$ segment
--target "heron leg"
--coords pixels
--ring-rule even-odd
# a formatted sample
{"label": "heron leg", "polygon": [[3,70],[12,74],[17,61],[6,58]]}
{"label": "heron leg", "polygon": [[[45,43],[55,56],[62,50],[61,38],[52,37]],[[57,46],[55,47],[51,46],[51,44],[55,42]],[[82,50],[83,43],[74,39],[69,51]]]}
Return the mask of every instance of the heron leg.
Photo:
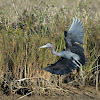
{"label": "heron leg", "polygon": [[59,85],[61,88],[62,84],[62,75],[59,75]]}
{"label": "heron leg", "polygon": [[80,66],[80,73],[82,78],[82,82],[84,79],[82,71],[82,63]]}
{"label": "heron leg", "polygon": [[82,64],[78,61],[77,61],[79,64],[78,68],[79,66],[80,69],[80,76],[82,77],[82,81],[84,81],[84,79],[82,71]]}

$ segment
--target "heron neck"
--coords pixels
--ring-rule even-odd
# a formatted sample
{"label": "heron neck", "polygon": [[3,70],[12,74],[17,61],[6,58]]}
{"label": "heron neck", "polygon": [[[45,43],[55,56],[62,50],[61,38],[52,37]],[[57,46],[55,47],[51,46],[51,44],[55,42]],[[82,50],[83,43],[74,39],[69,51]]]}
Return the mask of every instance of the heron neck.
{"label": "heron neck", "polygon": [[56,52],[54,47],[52,47],[51,50],[52,54],[59,56],[61,56],[59,52]]}
{"label": "heron neck", "polygon": [[54,46],[50,48],[52,49],[51,50],[52,54],[57,55],[57,51],[56,53],[55,48]]}

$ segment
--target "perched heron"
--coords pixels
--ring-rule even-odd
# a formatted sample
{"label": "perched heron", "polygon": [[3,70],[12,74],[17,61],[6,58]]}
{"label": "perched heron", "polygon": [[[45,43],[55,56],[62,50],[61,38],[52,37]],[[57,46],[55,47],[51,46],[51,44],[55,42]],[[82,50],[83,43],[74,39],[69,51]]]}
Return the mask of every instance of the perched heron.
{"label": "perched heron", "polygon": [[73,18],[73,21],[68,31],[69,32],[64,31],[64,36],[66,47],[67,48],[61,51],[62,52],[57,52],[56,53],[55,48],[51,43],[47,43],[46,45],[39,47],[42,48],[49,48],[47,47],[51,48],[51,51],[54,55],[61,56],[61,57],[56,63],[52,64],[51,65],[44,68],[41,69],[44,70],[48,71],[53,74],[61,75],[70,73],[70,71],[71,73],[73,69],[74,71],[77,67],[81,68],[81,74],[83,79],[82,68],[82,67],[85,63],[85,60],[84,51],[83,47],[78,44],[83,44],[83,40],[84,34],[83,24],[82,21]]}

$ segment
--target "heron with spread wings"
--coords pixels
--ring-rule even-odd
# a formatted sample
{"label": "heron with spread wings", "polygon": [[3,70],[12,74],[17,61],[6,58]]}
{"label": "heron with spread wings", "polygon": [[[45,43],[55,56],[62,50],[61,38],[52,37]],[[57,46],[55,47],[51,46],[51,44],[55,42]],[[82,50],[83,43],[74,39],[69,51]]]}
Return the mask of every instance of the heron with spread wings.
{"label": "heron with spread wings", "polygon": [[85,63],[84,48],[79,44],[83,44],[83,40],[84,34],[83,24],[82,21],[73,18],[73,21],[68,31],[69,32],[64,31],[64,36],[66,47],[65,49],[60,52],[56,52],[55,49],[56,48],[52,45],[54,44],[48,43],[46,45],[39,47],[42,48],[51,48],[51,51],[54,55],[61,56],[61,57],[56,63],[52,64],[51,65],[41,69],[44,70],[48,71],[53,74],[61,75],[70,73],[70,71],[71,73],[73,69],[74,71],[77,67],[81,68],[81,74],[83,79],[82,68],[82,67]]}

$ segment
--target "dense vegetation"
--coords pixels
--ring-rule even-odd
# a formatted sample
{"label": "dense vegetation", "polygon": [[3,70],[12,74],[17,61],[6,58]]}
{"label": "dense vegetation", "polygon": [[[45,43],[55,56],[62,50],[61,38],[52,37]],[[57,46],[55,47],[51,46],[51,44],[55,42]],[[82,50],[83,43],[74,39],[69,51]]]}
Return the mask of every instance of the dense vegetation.
{"label": "dense vegetation", "polygon": [[[100,86],[100,73],[99,75],[100,67],[100,15],[98,11],[96,11],[96,6],[94,9],[91,5],[95,3],[90,0],[86,2],[80,1],[79,1],[76,5],[74,1],[71,6],[73,6],[73,9],[70,9],[70,6],[67,4],[61,7],[56,7],[56,5],[52,3],[48,3],[41,1],[40,1],[35,5],[33,1],[23,1],[23,9],[19,8],[18,4],[21,5],[21,2],[12,0],[12,1],[8,0],[6,6],[4,5],[5,9],[4,10],[1,6],[0,17],[0,48],[0,69],[1,85],[5,80],[8,85],[11,85],[11,82],[16,80],[20,80],[24,78],[31,78],[35,76],[39,75],[38,77],[42,75],[44,75],[44,77],[47,77],[47,73],[45,71],[43,72],[38,70],[37,66],[45,67],[48,64],[54,63],[59,58],[53,55],[52,56],[50,49],[44,49],[40,50],[39,47],[47,43],[51,43],[55,45],[56,49],[56,51],[61,51],[65,46],[63,34],[64,30],[68,30],[68,29],[71,24],[73,16],[79,18],[84,21],[83,22],[84,30],[85,34],[84,41],[84,45],[83,45],[87,63],[83,66],[84,77],[86,78],[86,84],[90,84],[91,83],[92,85],[99,84]],[[53,78],[56,76],[49,73],[48,77],[52,76]],[[12,90],[15,90],[16,85],[15,88],[11,86]],[[20,83],[21,86],[28,86],[23,83],[25,85],[23,85]],[[29,87],[30,89],[30,85],[29,83]],[[34,6],[31,5],[33,4]],[[39,80],[42,81],[44,80]]]}

